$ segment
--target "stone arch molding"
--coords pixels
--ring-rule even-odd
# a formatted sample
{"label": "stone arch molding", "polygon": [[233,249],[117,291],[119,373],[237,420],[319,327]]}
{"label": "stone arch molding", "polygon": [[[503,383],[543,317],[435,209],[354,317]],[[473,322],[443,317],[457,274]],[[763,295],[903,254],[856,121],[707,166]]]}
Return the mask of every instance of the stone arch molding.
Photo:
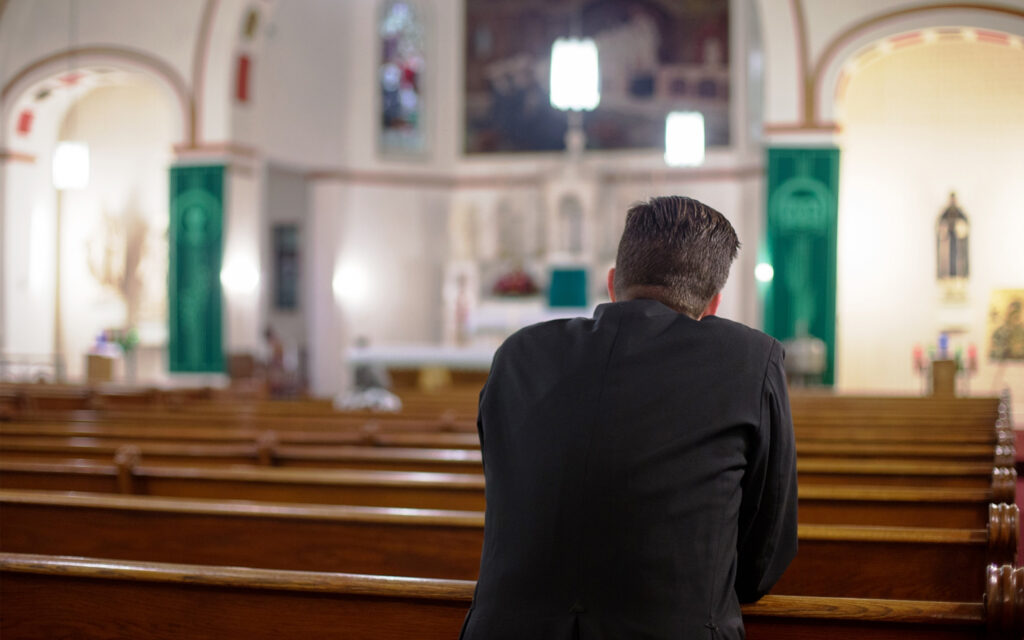
{"label": "stone arch molding", "polygon": [[183,145],[193,144],[195,133],[196,109],[194,101],[183,78],[165,62],[146,53],[126,48],[110,47],[83,47],[58,52],[32,62],[19,71],[0,91],[0,109],[4,136],[12,130],[12,119],[16,117],[16,106],[25,93],[37,83],[67,71],[69,58],[73,58],[77,67],[101,66],[142,74],[154,81],[167,95],[169,101],[177,107],[179,126],[176,131],[176,140]]}
{"label": "stone arch molding", "polygon": [[811,70],[814,90],[813,100],[817,122],[834,122],[836,117],[836,94],[846,63],[860,51],[869,45],[906,32],[944,27],[956,27],[992,30],[1024,37],[1024,10],[1007,6],[990,4],[965,4],[931,5],[903,9],[867,18],[848,27],[834,37],[825,47]]}

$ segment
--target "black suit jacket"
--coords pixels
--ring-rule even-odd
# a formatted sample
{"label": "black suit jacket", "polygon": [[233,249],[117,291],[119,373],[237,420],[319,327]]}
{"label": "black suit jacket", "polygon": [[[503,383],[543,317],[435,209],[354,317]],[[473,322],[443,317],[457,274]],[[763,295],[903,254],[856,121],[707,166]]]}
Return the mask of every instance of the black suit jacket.
{"label": "black suit jacket", "polygon": [[488,380],[481,394],[478,422],[486,480],[486,523],[479,581],[461,636],[466,640],[602,638],[738,639],[744,636],[739,603],[757,600],[775,584],[796,552],[796,479],[794,444],[780,343],[760,332],[713,315],[698,322],[654,300],[638,300],[600,305],[592,318],[553,321],[528,327],[511,336],[496,353]]}

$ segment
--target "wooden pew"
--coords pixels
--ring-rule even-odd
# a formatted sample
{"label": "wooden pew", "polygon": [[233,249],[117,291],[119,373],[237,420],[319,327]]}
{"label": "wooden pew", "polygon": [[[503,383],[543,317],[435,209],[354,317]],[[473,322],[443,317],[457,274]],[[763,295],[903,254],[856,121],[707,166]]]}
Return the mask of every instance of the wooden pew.
{"label": "wooden pew", "polygon": [[338,445],[362,445],[462,449],[479,449],[478,433],[417,432],[388,431],[376,423],[367,423],[355,429],[282,430],[230,427],[191,426],[187,427],[137,426],[128,424],[78,423],[54,424],[0,423],[0,437],[67,438],[88,438],[118,441],[119,445],[140,442],[172,442],[183,444],[223,443],[252,444],[269,438],[281,444]]}
{"label": "wooden pew", "polygon": [[871,486],[911,486],[992,488],[1000,501],[1014,502],[1016,474],[1013,468],[995,467],[993,463],[949,461],[940,462],[924,461],[905,461],[897,462],[884,460],[856,459],[834,457],[826,458],[797,458],[798,481],[802,484],[829,484]]}
{"label": "wooden pew", "polygon": [[804,524],[852,524],[886,526],[981,528],[988,526],[990,519],[990,505],[1002,501],[994,500],[991,489],[924,487],[883,487],[804,484],[799,487],[799,519]]}
{"label": "wooden pew", "polygon": [[317,414],[273,414],[241,412],[208,412],[150,409],[118,409],[114,410],[92,410],[54,411],[38,410],[18,412],[7,417],[5,421],[56,423],[74,423],[129,424],[143,427],[158,426],[185,428],[232,427],[285,430],[292,429],[303,430],[359,428],[368,423],[373,423],[382,431],[442,431],[476,433],[475,416],[459,416],[449,411],[424,414],[414,414],[410,412],[383,414],[344,412]]}
{"label": "wooden pew", "polygon": [[[415,446],[429,448],[478,448],[477,433],[447,433],[442,426],[432,431],[422,424],[410,423],[416,427],[408,433],[401,424],[371,422],[342,429],[303,431],[224,427],[202,427],[196,424],[185,427],[156,427],[148,425],[66,423],[62,424],[24,423],[0,424],[0,446],[5,441],[14,443],[23,438],[33,438],[40,443],[47,438],[56,443],[62,438],[91,438],[95,441],[114,440],[121,444],[152,441],[175,442],[179,444],[200,444],[206,442],[250,444],[269,439],[281,444],[371,444],[377,446]],[[1013,431],[999,430],[982,439],[966,439],[962,441],[922,441],[910,435],[898,440],[890,433],[888,438],[868,439],[860,431],[858,437],[841,438],[835,433],[827,433],[823,436],[797,436],[798,452],[802,457],[840,455],[846,457],[866,457],[898,460],[931,459],[937,460],[950,459],[984,461],[996,460],[996,466],[1012,466],[1015,453]]]}
{"label": "wooden pew", "polygon": [[0,550],[10,552],[90,556],[131,560],[245,566],[279,569],[333,571],[449,578],[475,579],[478,573],[484,519],[482,512],[239,501],[17,491],[0,489],[0,518],[3,522]]}
{"label": "wooden pew", "polygon": [[789,397],[793,416],[812,420],[821,417],[842,422],[849,419],[864,418],[888,420],[892,423],[904,422],[910,424],[918,424],[932,420],[940,421],[945,423],[968,422],[979,419],[990,424],[1000,417],[1000,406],[1005,404],[1005,400],[996,396],[980,397],[939,398],[924,396],[879,396],[844,394],[825,394],[809,393],[793,390]]}
{"label": "wooden pew", "polygon": [[[13,489],[33,489],[157,495],[176,497],[207,497],[333,504],[483,510],[483,475],[332,469],[313,469],[241,466],[227,467],[203,467],[143,464],[134,450],[124,448],[113,464],[79,461],[41,463],[10,461],[0,462],[0,486]],[[820,489],[817,496],[843,496],[850,501],[878,499],[879,494],[863,493],[858,497],[850,493],[853,487],[876,490],[880,487],[937,488],[945,485],[928,481],[938,476],[954,488],[977,489],[975,496],[988,495],[990,502],[1015,502],[1016,472],[1011,468],[990,468],[987,477],[980,471],[971,476],[905,475],[906,469],[887,470],[869,461],[847,461],[812,472],[800,469],[810,464],[797,460],[802,491],[812,486],[848,487],[846,491]],[[841,482],[847,476],[855,478],[855,482]]]}
{"label": "wooden pew", "polygon": [[[286,569],[308,569],[466,579],[476,578],[483,538],[483,512],[466,512],[229,502],[111,496],[43,495],[2,491],[0,510],[6,524],[0,548],[5,551],[82,554],[127,559],[258,566]],[[784,594],[943,600],[966,599],[983,589],[981,568],[988,562],[1011,562],[1017,552],[1019,515],[1016,506],[993,506],[988,529],[914,528],[800,524],[800,551],[775,592]]]}
{"label": "wooden pew", "polygon": [[116,464],[81,463],[25,463],[11,462],[0,465],[0,486],[12,489],[33,489],[150,495],[158,496],[258,500],[289,502],[466,510],[484,509],[483,476],[472,474],[411,473],[384,471],[242,467],[193,467],[138,465],[137,460],[128,455]]}
{"label": "wooden pew", "polygon": [[[479,450],[436,448],[409,448],[353,445],[331,446],[304,444],[280,444],[275,433],[266,432],[250,443],[199,443],[121,439],[104,439],[87,437],[23,436],[0,435],[0,459],[7,461],[47,461],[77,459],[106,461],[113,458],[121,447],[131,443],[149,464],[190,464],[200,466],[238,464],[408,471],[433,471],[449,473],[480,473],[481,455]],[[998,467],[1011,467],[1014,463],[1013,449],[988,449],[987,454],[964,460],[943,449],[933,457],[927,455],[927,448],[917,456],[900,454],[904,457],[867,456],[863,448],[854,446],[851,450],[835,445],[828,448],[829,456],[809,454],[802,448],[798,448],[798,458],[803,464],[805,471],[810,471],[814,460],[847,458],[860,462],[870,459],[877,465],[883,463],[889,468],[920,467],[928,463],[946,464],[951,463],[961,469],[966,468],[962,463],[974,462],[973,468],[982,469],[986,464]]]}
{"label": "wooden pew", "polygon": [[[118,561],[84,558],[0,553],[0,632],[6,640],[48,637],[105,638],[129,634],[139,640],[175,637],[255,640],[306,637],[355,640],[446,639],[456,638],[473,593],[473,582],[427,579]],[[1004,640],[1020,637],[1024,627],[1024,569],[990,566],[987,570],[986,591],[965,602],[906,601],[772,595],[742,609],[749,640],[788,640],[823,637],[832,640]]]}
{"label": "wooden pew", "polygon": [[0,462],[15,461],[49,462],[74,459],[98,461],[110,461],[124,446],[133,446],[148,464],[210,466],[255,464],[272,466],[458,473],[478,473],[482,471],[480,450],[419,447],[415,448],[347,445],[319,445],[299,444],[283,445],[270,438],[263,438],[247,444],[158,442],[144,441],[128,445],[132,440],[107,440],[78,437],[72,438],[0,437]]}
{"label": "wooden pew", "polygon": [[[51,398],[50,406],[42,402],[46,389],[20,392],[27,397],[35,397],[35,404],[26,403],[33,419],[79,410],[71,419],[140,420],[147,412],[154,422],[173,420],[175,416],[222,424],[257,423],[269,419],[290,426],[315,421],[348,418],[372,418],[380,415],[369,412],[336,412],[326,400],[312,400],[260,402],[219,401],[177,402],[146,402],[147,392],[140,392],[141,402],[111,401],[115,397],[123,398],[127,395],[105,394],[88,389],[64,391]],[[996,398],[937,399],[933,398],[802,395],[795,392],[790,399],[798,432],[806,426],[827,427],[910,427],[922,432],[951,427],[968,429],[988,426],[1000,417],[1000,401]],[[400,419],[416,418],[435,419],[443,413],[466,429],[471,429],[475,411],[476,391],[468,393],[408,396]]]}

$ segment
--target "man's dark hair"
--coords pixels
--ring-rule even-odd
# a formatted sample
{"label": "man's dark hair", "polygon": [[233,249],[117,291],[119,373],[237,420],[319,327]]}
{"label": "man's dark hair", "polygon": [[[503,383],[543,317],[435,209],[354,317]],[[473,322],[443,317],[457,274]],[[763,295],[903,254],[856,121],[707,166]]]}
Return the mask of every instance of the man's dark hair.
{"label": "man's dark hair", "polygon": [[623,234],[618,249],[614,282],[615,299],[625,300],[644,297],[657,299],[677,311],[698,319],[715,295],[724,287],[732,261],[736,258],[740,244],[734,228],[721,213],[696,200],[680,196],[653,197],[647,203],[638,203],[629,209]]}

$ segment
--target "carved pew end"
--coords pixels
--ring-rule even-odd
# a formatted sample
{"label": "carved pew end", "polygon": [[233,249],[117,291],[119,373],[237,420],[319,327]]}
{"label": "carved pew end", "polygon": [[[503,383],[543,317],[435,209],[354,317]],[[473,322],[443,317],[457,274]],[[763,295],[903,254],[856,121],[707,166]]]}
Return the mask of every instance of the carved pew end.
{"label": "carved pew end", "polygon": [[1014,563],[1018,550],[1020,530],[1019,525],[1019,507],[1015,504],[998,503],[989,505],[989,520],[988,531],[990,556],[993,562],[1000,563]]}
{"label": "carved pew end", "polygon": [[117,482],[119,492],[123,494],[132,494],[136,493],[135,481],[136,469],[139,464],[141,457],[141,451],[139,447],[135,445],[126,445],[119,447],[115,455],[114,461],[117,468]]}
{"label": "carved pew end", "polygon": [[380,438],[381,428],[379,424],[375,422],[368,422],[360,427],[360,443],[369,446],[380,446],[381,442]]}
{"label": "carved pew end", "polygon": [[1015,464],[1015,458],[1016,454],[1015,447],[1012,443],[1008,445],[1000,444],[995,447],[994,466],[997,467],[1013,467]]}
{"label": "carved pew end", "polygon": [[261,433],[257,440],[257,456],[259,464],[266,466],[274,466],[280,463],[280,457],[278,453],[279,439],[275,431],[269,430]]}
{"label": "carved pew end", "polygon": [[996,467],[993,471],[992,491],[993,495],[993,502],[1010,504],[1015,502],[1017,473],[1014,467]]}
{"label": "carved pew end", "polygon": [[441,432],[453,432],[457,430],[457,415],[453,410],[448,410],[443,412],[439,419],[439,427]]}
{"label": "carved pew end", "polygon": [[992,564],[987,569],[986,591],[984,600],[989,638],[1001,640],[1018,640],[1024,636],[1024,568],[1015,568],[1009,564],[999,566]]}

